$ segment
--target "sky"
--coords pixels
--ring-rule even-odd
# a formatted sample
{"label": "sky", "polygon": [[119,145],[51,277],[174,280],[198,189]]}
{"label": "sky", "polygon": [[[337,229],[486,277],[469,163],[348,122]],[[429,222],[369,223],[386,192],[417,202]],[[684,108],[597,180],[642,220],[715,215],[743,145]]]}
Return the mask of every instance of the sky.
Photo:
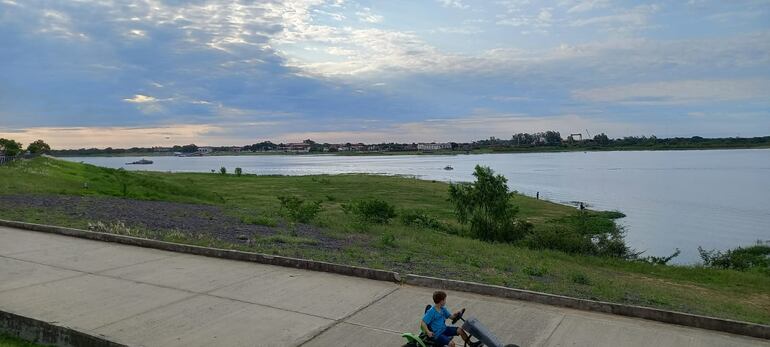
{"label": "sky", "polygon": [[0,136],[28,143],[40,137],[56,148],[158,146],[192,143],[200,145],[244,145],[263,141],[296,142],[309,138],[319,142],[393,142],[468,141],[492,137],[507,138],[518,132],[560,131],[562,135],[659,136],[749,137],[770,135],[770,0],[685,0],[652,2],[601,0],[413,0],[409,1],[321,0],[258,1],[218,0],[0,0]]}

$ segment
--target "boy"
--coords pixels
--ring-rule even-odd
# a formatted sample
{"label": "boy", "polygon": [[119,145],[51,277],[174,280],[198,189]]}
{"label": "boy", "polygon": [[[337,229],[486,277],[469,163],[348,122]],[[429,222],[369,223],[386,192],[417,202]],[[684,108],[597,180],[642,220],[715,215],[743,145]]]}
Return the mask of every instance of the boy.
{"label": "boy", "polygon": [[480,341],[472,343],[464,330],[459,327],[447,327],[444,320],[455,318],[458,313],[450,314],[449,310],[445,307],[446,303],[446,293],[442,291],[437,291],[433,293],[433,300],[435,305],[426,312],[420,323],[420,328],[440,346],[446,346],[455,347],[455,343],[451,339],[459,334],[466,343],[473,347],[480,345]]}

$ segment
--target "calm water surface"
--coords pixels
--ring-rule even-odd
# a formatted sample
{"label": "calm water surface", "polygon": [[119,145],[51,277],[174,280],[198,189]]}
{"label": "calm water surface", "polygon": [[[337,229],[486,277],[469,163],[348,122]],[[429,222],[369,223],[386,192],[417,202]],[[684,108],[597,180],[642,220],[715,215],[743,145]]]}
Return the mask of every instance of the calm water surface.
{"label": "calm water surface", "polygon": [[[757,239],[770,240],[770,149],[748,150],[535,153],[440,156],[340,156],[326,155],[167,157],[152,157],[153,165],[124,165],[141,157],[73,157],[64,159],[108,167],[141,170],[185,172],[210,172],[224,166],[231,172],[239,166],[245,173],[295,175],[354,173],[413,175],[420,178],[447,181],[471,181],[474,166],[479,164],[488,166],[507,177],[511,188],[525,194],[534,196],[538,191],[541,198],[562,203],[585,201],[592,209],[619,210],[628,216],[619,221],[628,229],[627,240],[631,246],[650,255],[668,255],[677,247],[683,252],[674,262],[691,263],[699,261],[697,247],[724,249],[754,243]],[[454,166],[454,171],[442,170],[447,165]]]}

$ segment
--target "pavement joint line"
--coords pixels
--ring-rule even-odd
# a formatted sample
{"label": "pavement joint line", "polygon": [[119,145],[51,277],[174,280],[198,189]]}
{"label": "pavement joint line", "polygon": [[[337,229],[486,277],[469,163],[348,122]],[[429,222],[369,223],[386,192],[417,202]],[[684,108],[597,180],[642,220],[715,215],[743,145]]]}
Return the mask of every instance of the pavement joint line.
{"label": "pavement joint line", "polygon": [[[112,268],[101,270],[94,272],[75,269],[62,266],[53,265],[34,261],[17,258],[10,256],[0,255],[0,257],[11,259],[18,261],[51,267],[62,270],[80,272],[85,274],[98,275],[102,276],[100,273],[101,272],[109,271],[123,268],[131,266],[144,264],[169,258],[180,256],[175,254],[153,259],[147,260],[136,263],[125,265],[123,265]],[[111,276],[103,276],[105,277],[113,277]]]}
{"label": "pavement joint line", "polygon": [[397,334],[401,334],[404,332],[392,330],[385,328],[378,327],[366,325],[364,324],[347,321],[344,321],[339,323],[352,325],[380,331],[385,332]]}
{"label": "pavement joint line", "polygon": [[188,300],[195,298],[195,297],[204,295],[206,294],[192,294],[171,302],[157,306],[151,308],[147,310],[125,317],[119,319],[96,327],[89,330],[95,333],[97,332],[95,331],[104,327],[130,319],[140,315],[148,313],[159,309],[163,309],[169,306]]}
{"label": "pavement joint line", "polygon": [[305,346],[308,343],[341,323],[346,323],[345,321],[354,315],[368,308],[384,299],[401,288],[399,285],[380,297],[339,319],[334,321],[334,322],[325,328],[321,329],[320,331],[309,338],[303,342],[299,343],[297,347]]}
{"label": "pavement joint line", "polygon": [[562,314],[560,319],[559,322],[550,333],[548,337],[543,341],[543,345],[548,345],[546,344],[550,341],[554,334],[558,329],[559,328],[566,317],[567,316],[566,314]]}
{"label": "pavement joint line", "polygon": [[14,288],[10,288],[2,290],[0,290],[0,293],[2,293],[15,290],[24,289],[40,285],[44,285],[56,282],[75,278],[87,275],[86,273],[79,273],[75,275],[62,278],[36,283],[23,286]]}
{"label": "pavement joint line", "polygon": [[279,307],[267,304],[249,301],[233,298],[212,294],[201,294],[206,295],[215,298],[233,301],[248,304],[279,310],[313,317],[331,321],[335,321],[336,319],[311,313],[298,311],[286,308]]}

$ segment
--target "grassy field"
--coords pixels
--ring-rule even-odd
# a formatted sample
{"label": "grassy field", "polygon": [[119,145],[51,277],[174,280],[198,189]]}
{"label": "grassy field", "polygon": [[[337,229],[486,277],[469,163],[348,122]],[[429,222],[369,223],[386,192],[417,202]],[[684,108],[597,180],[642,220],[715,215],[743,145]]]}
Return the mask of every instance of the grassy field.
{"label": "grassy field", "polygon": [[[242,176],[196,173],[129,172],[45,158],[38,158],[0,167],[0,194],[54,194],[108,196],[142,200],[156,200],[215,205],[246,222],[274,227],[279,233],[269,237],[255,237],[253,244],[232,244],[203,235],[191,237],[178,233],[157,234],[148,230],[146,235],[167,240],[291,256],[419,274],[488,283],[570,296],[667,309],[766,324],[770,323],[770,276],[760,271],[743,272],[684,266],[663,266],[617,259],[575,255],[554,251],[529,249],[506,244],[484,242],[461,236],[463,228],[456,222],[448,196],[448,184],[410,178],[360,175],[310,176]],[[420,211],[440,221],[445,227],[437,229],[408,227],[396,219],[385,225],[362,224],[343,212],[342,204],[369,198],[379,198],[394,204],[400,213]],[[313,239],[293,232],[296,225],[285,221],[277,197],[288,195],[322,202],[322,211],[312,223],[323,236],[345,240],[343,247],[337,252],[315,246]],[[576,209],[523,196],[514,196],[514,202],[520,209],[520,215],[534,224],[535,230],[568,227]],[[90,221],[41,210],[20,207],[0,210],[1,218],[85,228]],[[606,221],[614,217],[613,213],[590,212],[593,218]]]}

